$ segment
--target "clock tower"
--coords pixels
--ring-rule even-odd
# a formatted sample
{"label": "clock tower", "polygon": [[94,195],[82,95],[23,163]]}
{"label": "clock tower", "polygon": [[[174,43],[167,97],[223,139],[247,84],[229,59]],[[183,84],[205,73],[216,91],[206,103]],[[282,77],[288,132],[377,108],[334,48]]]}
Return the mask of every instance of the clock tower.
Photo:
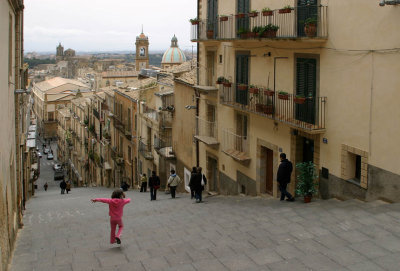
{"label": "clock tower", "polygon": [[136,48],[136,58],[135,62],[136,70],[139,71],[142,69],[146,69],[149,68],[149,54],[148,50],[149,44],[148,37],[143,33],[143,29],[142,28],[142,33],[138,36],[136,38],[136,44],[135,42]]}

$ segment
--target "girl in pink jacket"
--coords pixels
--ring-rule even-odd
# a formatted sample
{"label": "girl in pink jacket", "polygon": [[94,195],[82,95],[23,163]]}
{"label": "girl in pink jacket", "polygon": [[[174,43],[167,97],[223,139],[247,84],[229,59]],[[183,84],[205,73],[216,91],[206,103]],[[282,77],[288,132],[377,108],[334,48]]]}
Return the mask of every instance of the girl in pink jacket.
{"label": "girl in pink jacket", "polygon": [[[111,199],[107,198],[98,198],[90,200],[93,202],[101,202],[109,204],[109,211],[111,230],[111,236],[110,243],[113,244],[117,241],[117,244],[121,244],[120,237],[124,226],[122,220],[123,213],[123,209],[124,205],[130,202],[130,199],[125,199],[125,195],[122,190],[118,189],[112,193]],[[117,224],[119,228],[116,236],[115,234],[116,228]]]}

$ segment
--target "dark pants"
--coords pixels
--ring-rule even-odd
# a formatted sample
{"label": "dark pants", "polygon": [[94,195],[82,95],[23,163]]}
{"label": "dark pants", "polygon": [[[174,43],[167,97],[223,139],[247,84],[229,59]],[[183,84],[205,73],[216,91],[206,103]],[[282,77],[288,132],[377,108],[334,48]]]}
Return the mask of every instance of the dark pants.
{"label": "dark pants", "polygon": [[195,192],[195,196],[196,200],[200,201],[201,203],[202,199],[202,189],[197,190]]}
{"label": "dark pants", "polygon": [[195,190],[194,189],[190,189],[191,193],[191,199],[195,198]]}
{"label": "dark pants", "polygon": [[147,182],[142,182],[140,192],[147,192]]}
{"label": "dark pants", "polygon": [[281,192],[281,195],[280,200],[284,200],[285,199],[285,195],[288,199],[292,199],[294,197],[286,190],[287,188],[287,183],[283,184],[279,184],[279,188]]}
{"label": "dark pants", "polygon": [[173,198],[175,198],[176,190],[176,186],[170,186],[171,196]]}
{"label": "dark pants", "polygon": [[61,188],[61,194],[64,194],[65,190],[66,189]]}
{"label": "dark pants", "polygon": [[156,200],[156,195],[157,189],[155,189],[152,187],[150,187],[150,192],[151,200]]}

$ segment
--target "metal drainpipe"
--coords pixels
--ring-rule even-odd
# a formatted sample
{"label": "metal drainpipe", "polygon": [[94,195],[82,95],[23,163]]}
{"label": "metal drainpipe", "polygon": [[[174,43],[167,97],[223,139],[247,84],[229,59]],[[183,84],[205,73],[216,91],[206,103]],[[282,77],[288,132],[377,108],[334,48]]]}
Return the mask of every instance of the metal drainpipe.
{"label": "metal drainpipe", "polygon": [[[199,50],[199,42],[196,42],[197,54],[196,52],[197,57],[196,62],[196,71],[197,75],[196,82],[198,86],[199,84],[199,55],[200,57]],[[196,91],[195,89],[196,101],[196,117],[200,116],[199,115],[199,101],[200,96],[197,89]],[[200,141],[196,140],[196,166],[199,167],[199,142]],[[197,18],[200,18],[200,0],[198,0],[197,3]],[[199,38],[200,30],[198,26],[197,27],[197,39]],[[196,128],[198,132],[198,122],[196,118]]]}

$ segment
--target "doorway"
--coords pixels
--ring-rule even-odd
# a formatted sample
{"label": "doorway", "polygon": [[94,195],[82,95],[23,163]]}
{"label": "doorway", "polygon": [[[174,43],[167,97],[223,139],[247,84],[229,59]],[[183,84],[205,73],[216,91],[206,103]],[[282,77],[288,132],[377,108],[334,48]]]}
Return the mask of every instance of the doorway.
{"label": "doorway", "polygon": [[218,164],[217,160],[213,158],[208,156],[207,159],[207,164],[208,182],[208,189],[211,191],[218,192]]}
{"label": "doorway", "polygon": [[262,146],[261,149],[261,156],[262,162],[261,169],[265,179],[265,192],[271,195],[273,195],[273,150],[270,149],[266,147]]}
{"label": "doorway", "polygon": [[309,161],[313,162],[314,160],[314,140],[313,140],[303,137],[303,153],[302,162],[309,162]]}

